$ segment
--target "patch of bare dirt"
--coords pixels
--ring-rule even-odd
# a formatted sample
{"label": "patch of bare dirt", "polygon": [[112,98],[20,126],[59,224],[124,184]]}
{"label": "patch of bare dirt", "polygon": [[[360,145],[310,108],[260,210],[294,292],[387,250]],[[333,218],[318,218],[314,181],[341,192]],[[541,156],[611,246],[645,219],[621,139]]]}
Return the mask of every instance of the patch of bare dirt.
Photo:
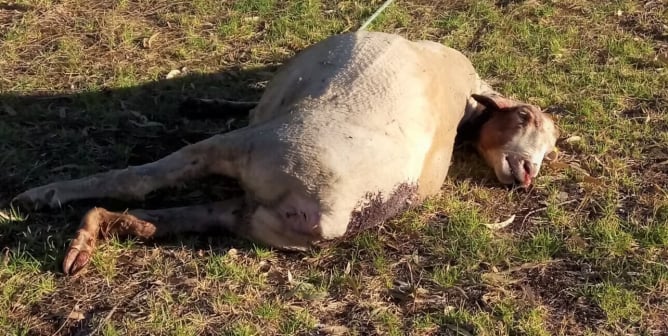
{"label": "patch of bare dirt", "polygon": [[666,113],[668,113],[668,95],[659,93],[656,93],[653,97],[646,99],[641,99],[637,98],[627,103],[627,107],[621,111],[620,115],[627,119],[631,120],[638,123],[653,124],[653,128],[659,130],[668,130],[668,121],[665,117]]}
{"label": "patch of bare dirt", "polygon": [[0,2],[0,39],[3,39],[10,28],[15,24],[20,21],[24,14],[32,9],[32,7],[28,5],[15,3],[11,2]]}
{"label": "patch of bare dirt", "polygon": [[580,264],[555,262],[541,267],[534,267],[514,272],[514,276],[521,279],[517,290],[538,301],[548,309],[550,318],[550,324],[554,330],[565,330],[568,335],[580,334],[585,330],[581,327],[585,326],[593,329],[602,327],[606,320],[605,312],[587,297],[577,294],[577,290],[587,284],[595,283],[601,281],[600,274],[592,270],[588,264]]}
{"label": "patch of bare dirt", "polygon": [[637,36],[646,39],[651,39],[658,42],[668,43],[668,20],[665,18],[668,13],[668,7],[665,1],[650,0],[642,2],[642,10],[632,13],[620,13],[619,25],[625,30],[631,32]]}

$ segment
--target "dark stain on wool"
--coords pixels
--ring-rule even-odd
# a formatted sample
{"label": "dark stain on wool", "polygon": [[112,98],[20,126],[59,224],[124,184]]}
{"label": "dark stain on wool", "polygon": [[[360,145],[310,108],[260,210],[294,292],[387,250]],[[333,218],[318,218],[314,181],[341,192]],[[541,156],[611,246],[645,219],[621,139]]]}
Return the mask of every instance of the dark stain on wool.
{"label": "dark stain on wool", "polygon": [[362,231],[380,224],[418,205],[418,188],[416,184],[402,183],[395,188],[387,199],[380,192],[376,193],[368,193],[362,201],[362,206],[357,210],[352,212],[351,218],[346,231],[346,236],[354,235]]}

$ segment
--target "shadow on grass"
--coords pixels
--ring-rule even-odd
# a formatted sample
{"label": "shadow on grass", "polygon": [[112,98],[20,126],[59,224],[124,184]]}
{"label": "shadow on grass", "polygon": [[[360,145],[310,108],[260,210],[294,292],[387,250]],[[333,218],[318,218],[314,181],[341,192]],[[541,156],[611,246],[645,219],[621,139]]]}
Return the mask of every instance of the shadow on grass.
{"label": "shadow on grass", "polygon": [[0,204],[4,204],[16,193],[29,187],[70,175],[74,177],[86,175],[90,172],[148,162],[159,158],[189,143],[198,141],[219,132],[242,126],[246,120],[238,120],[230,125],[229,118],[191,123],[180,115],[178,109],[180,103],[185,97],[257,100],[262,92],[261,83],[267,81],[275,70],[275,65],[249,70],[233,68],[214,74],[193,74],[166,80],[155,81],[136,86],[110,89],[102,88],[98,90],[71,94],[0,94],[0,108],[5,110],[0,121],[0,152],[5,153],[0,159],[0,182],[4,187],[0,189]]}
{"label": "shadow on grass", "polygon": [[0,94],[0,145],[0,209],[6,218],[0,217],[0,248],[16,257],[22,256],[40,263],[42,269],[60,272],[60,264],[68,241],[75,231],[81,217],[90,207],[99,206],[121,211],[128,208],[152,208],[180,206],[190,203],[202,203],[208,200],[238,196],[240,190],[235,181],[222,177],[211,177],[190,182],[181,188],[169,188],[151,193],[144,202],[126,202],[108,199],[78,201],[64,205],[62,209],[33,211],[19,209],[22,216],[7,216],[15,210],[9,208],[11,199],[24,190],[55,181],[76,178],[107,170],[154,161],[186,145],[246,124],[247,118],[236,115],[224,115],[217,119],[193,120],[185,118],[179,111],[180,103],[186,98],[222,98],[236,100],[257,100],[261,96],[263,83],[270,79],[278,66],[271,65],[250,69],[230,68],[215,74],[188,74],[174,78],[154,81],[138,85],[112,89],[102,88],[91,91],[69,94],[30,93],[25,95],[8,93]]}

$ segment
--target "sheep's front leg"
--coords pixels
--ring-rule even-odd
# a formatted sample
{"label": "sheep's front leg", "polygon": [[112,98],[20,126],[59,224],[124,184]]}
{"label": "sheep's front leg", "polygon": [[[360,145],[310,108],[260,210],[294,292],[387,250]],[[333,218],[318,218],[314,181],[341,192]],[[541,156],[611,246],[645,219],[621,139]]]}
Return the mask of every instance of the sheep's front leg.
{"label": "sheep's front leg", "polygon": [[185,147],[157,161],[139,166],[131,166],[124,169],[113,170],[74,180],[56,182],[28,190],[15,197],[15,201],[29,208],[38,209],[42,207],[57,208],[68,202],[76,200],[100,198],[133,199],[143,199],[146,194],[157,189],[178,184],[188,180],[214,173],[237,177],[238,173],[238,164],[247,152],[246,148],[249,143],[247,136],[252,134],[246,128],[213,137]]}
{"label": "sheep's front leg", "polygon": [[112,212],[102,208],[93,208],[83,217],[80,227],[67,250],[62,266],[65,274],[73,275],[81,270],[90,260],[98,239],[106,239],[112,235],[125,236],[133,236],[145,239],[160,237],[170,234],[187,232],[200,233],[216,229],[224,229],[234,232],[238,231],[242,220],[242,215],[244,208],[244,202],[242,198],[202,205],[155,210],[134,210],[124,213]]}

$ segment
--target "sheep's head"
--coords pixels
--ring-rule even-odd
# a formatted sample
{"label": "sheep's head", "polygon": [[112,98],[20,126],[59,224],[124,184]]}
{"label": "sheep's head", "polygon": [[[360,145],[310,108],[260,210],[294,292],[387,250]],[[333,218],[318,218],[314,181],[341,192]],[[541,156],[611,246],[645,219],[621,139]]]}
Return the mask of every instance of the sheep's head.
{"label": "sheep's head", "polygon": [[487,163],[493,168],[497,178],[503,184],[518,184],[527,188],[538,174],[544,159],[551,160],[556,157],[555,147],[559,133],[552,118],[536,106],[519,102],[497,95],[479,95],[475,94],[471,96],[486,108],[483,112],[489,114],[487,120],[481,127],[476,147]]}

